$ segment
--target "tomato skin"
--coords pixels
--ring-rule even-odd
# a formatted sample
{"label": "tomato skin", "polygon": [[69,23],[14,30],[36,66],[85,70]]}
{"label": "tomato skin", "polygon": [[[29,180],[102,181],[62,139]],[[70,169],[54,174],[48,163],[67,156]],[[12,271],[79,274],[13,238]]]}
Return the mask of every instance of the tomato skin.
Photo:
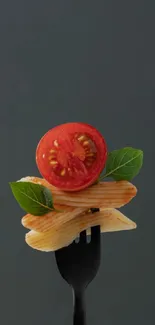
{"label": "tomato skin", "polygon": [[47,132],[41,139],[38,144],[36,151],[36,163],[41,174],[49,183],[58,188],[65,191],[79,191],[91,185],[95,182],[102,171],[105,165],[107,157],[107,147],[104,139],[97,129],[90,125],[85,123],[77,123],[66,123],[55,127]]}

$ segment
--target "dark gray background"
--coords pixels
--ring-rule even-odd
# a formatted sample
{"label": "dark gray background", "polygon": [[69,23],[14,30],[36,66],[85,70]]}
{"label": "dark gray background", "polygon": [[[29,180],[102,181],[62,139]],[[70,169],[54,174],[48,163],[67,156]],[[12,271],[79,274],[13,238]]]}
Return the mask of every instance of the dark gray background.
{"label": "dark gray background", "polygon": [[122,210],[139,225],[136,231],[108,234],[102,237],[102,263],[98,275],[87,291],[87,316],[89,325],[117,325],[144,324],[153,325],[155,321],[155,301],[154,294],[155,256],[154,252],[155,238],[154,233],[155,225],[154,202],[154,165],[155,151],[154,147],[155,99],[155,45],[154,41],[155,21],[155,2],[147,0],[98,0],[94,1],[90,0],[52,0],[47,1],[33,0],[5,0],[0,3],[0,153],[1,179],[0,196],[1,213],[0,224],[0,325],[17,324],[28,325],[72,324],[72,296],[69,288],[57,272],[53,254],[37,252],[25,245],[24,238],[25,231],[20,222],[23,212],[16,203],[7,183],[28,175],[39,175],[35,162],[34,155],[37,142],[46,131],[56,125],[69,121],[83,121],[94,125],[102,132],[106,139],[110,150],[129,145],[143,149],[145,154],[143,172],[133,181],[139,190],[137,197]]}

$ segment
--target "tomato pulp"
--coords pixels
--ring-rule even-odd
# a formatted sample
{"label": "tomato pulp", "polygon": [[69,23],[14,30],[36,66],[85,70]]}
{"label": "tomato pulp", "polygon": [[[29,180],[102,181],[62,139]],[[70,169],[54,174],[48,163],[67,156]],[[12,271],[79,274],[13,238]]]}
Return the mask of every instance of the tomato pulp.
{"label": "tomato pulp", "polygon": [[47,132],[41,139],[37,147],[36,154],[36,160],[38,168],[43,177],[51,184],[60,189],[66,191],[77,191],[85,188],[94,183],[103,169],[105,165],[107,154],[107,147],[103,136],[93,127],[84,123],[67,123],[55,127]]}

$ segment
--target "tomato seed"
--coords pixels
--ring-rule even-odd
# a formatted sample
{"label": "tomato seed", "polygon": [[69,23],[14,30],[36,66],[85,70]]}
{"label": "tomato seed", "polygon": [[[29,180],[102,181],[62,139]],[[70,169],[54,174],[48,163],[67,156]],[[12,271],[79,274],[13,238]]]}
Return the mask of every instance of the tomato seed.
{"label": "tomato seed", "polygon": [[57,140],[54,141],[54,146],[58,147],[59,145]]}
{"label": "tomato seed", "polygon": [[83,135],[78,138],[78,139],[80,142],[86,139],[85,135]]}
{"label": "tomato seed", "polygon": [[50,161],[51,166],[52,165],[54,165],[58,164],[58,162],[54,160]]}
{"label": "tomato seed", "polygon": [[56,150],[52,149],[48,152],[52,153],[56,153]]}
{"label": "tomato seed", "polygon": [[83,144],[83,146],[87,146],[89,143],[89,141],[84,141]]}
{"label": "tomato seed", "polygon": [[63,169],[60,174],[62,175],[60,176],[64,176],[66,174],[66,170],[64,169]]}

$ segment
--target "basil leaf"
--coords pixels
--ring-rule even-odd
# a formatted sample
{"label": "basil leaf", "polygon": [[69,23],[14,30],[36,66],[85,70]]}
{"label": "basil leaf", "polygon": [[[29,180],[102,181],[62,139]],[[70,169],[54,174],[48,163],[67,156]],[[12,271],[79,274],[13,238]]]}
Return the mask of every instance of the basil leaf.
{"label": "basil leaf", "polygon": [[121,149],[112,151],[113,152],[109,153],[106,165],[106,174],[100,177],[103,178],[108,177],[112,177],[115,181],[124,180],[131,181],[139,172],[142,166],[143,162],[143,151],[138,149],[135,149],[131,147],[126,147]]}
{"label": "basil leaf", "polygon": [[12,182],[10,183],[9,183],[12,190],[14,196],[21,207],[22,208],[27,212],[33,215],[40,216],[54,210],[52,199],[52,195],[49,189],[45,187],[42,185],[36,184],[29,182]]}

